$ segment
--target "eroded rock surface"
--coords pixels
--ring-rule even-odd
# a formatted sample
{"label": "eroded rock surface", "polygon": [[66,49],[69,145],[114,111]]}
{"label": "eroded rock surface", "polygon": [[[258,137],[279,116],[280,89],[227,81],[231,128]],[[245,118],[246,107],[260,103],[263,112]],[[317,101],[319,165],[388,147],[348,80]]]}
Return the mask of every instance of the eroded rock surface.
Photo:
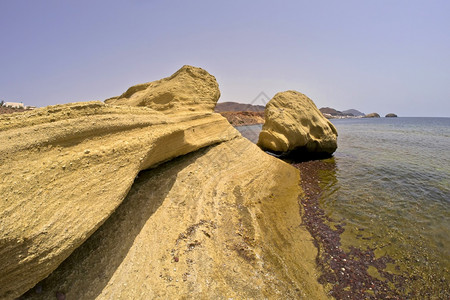
{"label": "eroded rock surface", "polygon": [[203,69],[186,65],[169,77],[159,80],[130,87],[127,91],[120,96],[105,100],[105,103],[116,105],[143,106],[148,107],[160,111],[164,111],[172,113],[179,111],[213,111],[220,94],[219,86],[214,76],[213,76]]}
{"label": "eroded rock surface", "polygon": [[138,172],[180,155],[188,153],[212,144],[225,141],[239,135],[221,115],[214,113],[168,115],[146,108],[108,106],[100,101],[53,106],[19,114],[0,116],[0,172],[2,176],[0,186],[0,298],[14,298],[25,292],[40,280],[47,276],[100,226],[125,198]]}
{"label": "eroded rock surface", "polygon": [[265,115],[265,122],[259,136],[258,144],[262,149],[271,151],[277,153],[295,153],[300,156],[317,155],[330,155],[337,149],[337,132],[333,124],[325,118],[312,101],[307,96],[296,91],[287,91],[278,93],[270,100],[266,106]]}
{"label": "eroded rock surface", "polygon": [[52,274],[26,295],[26,299],[52,298],[58,291],[65,294],[68,299],[181,299],[185,297],[203,299],[215,298],[258,299],[323,299],[326,295],[318,281],[314,263],[317,252],[312,243],[310,235],[301,224],[300,209],[297,200],[302,194],[299,184],[300,174],[295,168],[266,154],[249,141],[240,137],[173,160],[149,171],[141,172],[125,200],[104,224]]}

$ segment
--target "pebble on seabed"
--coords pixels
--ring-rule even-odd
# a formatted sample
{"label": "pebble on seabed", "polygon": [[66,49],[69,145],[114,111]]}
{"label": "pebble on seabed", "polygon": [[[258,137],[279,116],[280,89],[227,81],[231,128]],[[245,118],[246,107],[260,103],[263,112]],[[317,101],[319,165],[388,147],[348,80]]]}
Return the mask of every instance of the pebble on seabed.
{"label": "pebble on seabed", "polygon": [[66,298],[65,294],[62,292],[58,291],[57,293],[56,291],[56,299],[59,300],[65,300]]}
{"label": "pebble on seabed", "polygon": [[35,292],[38,294],[41,294],[42,292],[42,286],[41,285],[37,285],[35,288]]}

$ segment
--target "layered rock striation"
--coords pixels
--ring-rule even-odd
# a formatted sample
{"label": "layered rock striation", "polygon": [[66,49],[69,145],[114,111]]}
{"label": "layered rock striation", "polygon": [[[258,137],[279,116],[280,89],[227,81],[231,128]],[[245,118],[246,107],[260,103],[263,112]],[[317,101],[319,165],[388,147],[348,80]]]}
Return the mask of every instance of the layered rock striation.
{"label": "layered rock striation", "polygon": [[50,298],[61,290],[68,299],[178,299],[186,297],[204,299],[222,297],[264,299],[288,298],[293,299],[324,299],[325,295],[322,286],[318,284],[315,263],[317,252],[307,231],[299,226],[301,222],[297,200],[302,194],[299,184],[300,177],[298,171],[291,166],[266,154],[244,138],[240,137],[229,141],[208,147],[166,163],[148,171],[141,172],[124,201],[100,228],[47,278],[37,285],[43,292],[30,291],[24,298],[29,299]]}
{"label": "layered rock striation", "polygon": [[138,172],[180,155],[188,153],[212,144],[228,140],[238,135],[225,119],[218,114],[190,116],[168,116],[146,108],[112,107],[99,102],[91,102],[51,107],[7,118],[0,118],[0,135],[3,142],[0,146],[0,173],[4,174],[0,189],[2,200],[0,204],[0,225],[2,229],[0,244],[0,295],[7,295],[11,291],[25,291],[56,268],[64,259],[100,226],[124,199]]}
{"label": "layered rock striation", "polygon": [[[113,106],[98,102],[78,103],[54,106],[14,115],[4,115],[0,117],[0,172],[3,176],[0,186],[1,201],[0,206],[0,297],[16,297],[47,276],[100,226],[118,206],[127,194],[138,172],[173,158],[199,149],[206,146],[231,139],[239,135],[221,115],[204,111],[218,100],[211,96],[209,104],[192,101],[187,103],[185,109],[193,108],[193,112],[186,114],[177,109],[170,110],[159,107],[159,111],[145,107]],[[205,85],[210,86],[211,75],[205,75]],[[175,77],[174,87],[182,83],[179,77]],[[203,95],[192,93],[192,99],[198,99]],[[189,73],[190,68],[183,66],[182,71]],[[172,85],[170,80],[164,80],[168,88]],[[217,95],[219,90],[216,83],[216,91],[211,93]],[[195,68],[191,68],[201,74],[206,74]]]}
{"label": "layered rock striation", "polygon": [[287,91],[278,93],[270,100],[266,106],[265,115],[265,122],[259,136],[258,144],[262,149],[277,153],[291,154],[300,157],[331,155],[337,149],[337,131],[333,124],[325,118],[312,101],[307,96],[296,91]]}

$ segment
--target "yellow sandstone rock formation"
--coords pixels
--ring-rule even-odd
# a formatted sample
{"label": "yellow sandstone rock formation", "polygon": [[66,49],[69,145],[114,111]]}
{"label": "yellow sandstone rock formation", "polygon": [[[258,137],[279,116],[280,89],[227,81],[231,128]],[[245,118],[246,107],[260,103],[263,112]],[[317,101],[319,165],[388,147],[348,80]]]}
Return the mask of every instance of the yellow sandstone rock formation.
{"label": "yellow sandstone rock formation", "polygon": [[25,293],[24,298],[54,298],[57,293],[71,299],[132,299],[200,297],[205,298],[235,297],[240,298],[325,298],[325,293],[318,282],[314,261],[317,252],[307,231],[302,227],[298,199],[302,195],[298,170],[266,154],[244,138],[220,115],[212,112],[220,93],[215,78],[202,69],[186,66],[170,77],[155,82],[133,87],[120,97],[103,102],[89,102],[52,106],[19,114],[0,116],[0,245],[0,299],[13,299]]}
{"label": "yellow sandstone rock formation", "polygon": [[258,299],[323,299],[325,294],[322,287],[318,282],[314,264],[317,252],[312,243],[310,235],[301,224],[299,206],[297,200],[302,194],[299,184],[299,172],[289,165],[266,154],[249,141],[240,137],[173,160],[149,171],[141,172],[125,200],[104,224],[53,273],[37,286],[41,293],[32,290],[25,295],[25,299],[52,298],[59,291],[64,293],[68,299],[180,299],[188,298],[207,299],[215,298]]}
{"label": "yellow sandstone rock formation", "polygon": [[[176,110],[165,114],[146,107],[110,106],[100,102],[91,102],[52,106],[19,114],[0,116],[0,172],[2,179],[0,186],[0,297],[13,298],[25,292],[40,280],[46,277],[102,224],[124,199],[138,172],[180,155],[188,153],[212,144],[225,141],[239,135],[221,115],[212,112],[216,99],[210,98],[210,112],[204,111],[208,106],[205,101],[201,104],[202,112],[180,113]],[[190,67],[205,75],[207,86],[213,77],[200,69]],[[181,85],[182,81],[177,80],[173,86]],[[166,80],[166,88],[170,89],[170,82]],[[181,69],[188,72],[188,66]]]}
{"label": "yellow sandstone rock formation", "polygon": [[136,85],[131,87],[121,96],[112,98],[105,100],[105,103],[115,105],[144,106],[160,111],[166,111],[175,112],[180,110],[195,111],[204,111],[213,112],[216,103],[220,96],[220,91],[215,77],[211,75],[203,69],[190,66],[184,66],[171,76],[160,80],[148,83]]}
{"label": "yellow sandstone rock formation", "polygon": [[325,118],[317,108],[311,99],[305,95],[295,91],[278,92],[266,105],[265,114],[265,122],[259,136],[258,145],[263,149],[278,153],[296,152],[299,155],[316,155],[331,154],[337,149],[337,131],[333,124]]}
{"label": "yellow sandstone rock formation", "polygon": [[50,107],[8,117],[0,117],[0,172],[2,176],[0,187],[0,226],[1,230],[0,245],[0,296],[18,296],[50,273],[98,228],[124,199],[138,172],[172,158],[218,142],[226,141],[238,134],[219,113],[193,116],[168,116],[146,108],[111,107],[99,102],[91,102]]}

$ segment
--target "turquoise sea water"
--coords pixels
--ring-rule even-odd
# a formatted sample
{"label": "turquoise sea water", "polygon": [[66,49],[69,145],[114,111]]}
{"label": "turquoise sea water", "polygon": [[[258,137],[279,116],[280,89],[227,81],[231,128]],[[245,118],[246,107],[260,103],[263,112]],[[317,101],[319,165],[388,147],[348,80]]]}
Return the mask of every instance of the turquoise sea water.
{"label": "turquoise sea water", "polygon": [[[377,257],[388,255],[396,261],[387,268],[392,274],[401,274],[406,276],[408,289],[413,290],[415,295],[438,299],[449,296],[450,244],[450,118],[378,118],[376,119],[342,119],[332,120],[338,131],[338,148],[333,157],[324,161],[334,166],[321,171],[320,185],[322,190],[320,204],[328,216],[337,224],[345,224],[341,238],[342,248],[356,247],[362,249],[373,248]],[[254,139],[261,127],[257,125],[238,128],[245,135]],[[382,278],[372,270],[375,277]]]}

